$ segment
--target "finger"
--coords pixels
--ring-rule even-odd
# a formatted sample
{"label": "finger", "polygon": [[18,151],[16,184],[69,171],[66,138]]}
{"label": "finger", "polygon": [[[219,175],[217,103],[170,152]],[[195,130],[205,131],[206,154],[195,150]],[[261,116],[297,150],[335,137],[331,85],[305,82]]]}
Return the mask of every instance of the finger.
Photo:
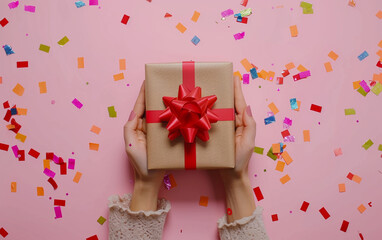
{"label": "finger", "polygon": [[145,81],[143,81],[140,91],[134,106],[133,110],[138,117],[139,119],[144,114],[145,108]]}
{"label": "finger", "polygon": [[237,114],[242,115],[242,114],[245,110],[246,106],[246,104],[242,90],[240,81],[238,76],[235,76],[234,79],[234,93],[235,109],[237,113]]}
{"label": "finger", "polygon": [[254,141],[255,136],[256,132],[256,123],[252,115],[251,107],[248,105],[246,108],[246,109],[243,114],[243,123],[244,127],[243,132],[243,136],[249,141]]}

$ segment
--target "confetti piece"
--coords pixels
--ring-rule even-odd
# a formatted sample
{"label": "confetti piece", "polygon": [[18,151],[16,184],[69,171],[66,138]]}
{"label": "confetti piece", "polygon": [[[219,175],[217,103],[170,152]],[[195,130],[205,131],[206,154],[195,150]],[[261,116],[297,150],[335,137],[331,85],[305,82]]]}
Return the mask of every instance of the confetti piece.
{"label": "confetti piece", "polygon": [[280,182],[283,184],[288,183],[286,182],[290,181],[291,178],[290,178],[288,174],[286,174],[286,175],[281,178],[280,177]]}
{"label": "confetti piece", "polygon": [[367,92],[366,92],[361,86],[357,91],[362,95],[365,97],[367,97],[365,96],[369,93]]}
{"label": "confetti piece", "polygon": [[305,201],[302,203],[302,205],[300,209],[302,211],[306,212],[309,206],[309,203]]}
{"label": "confetti piece", "polygon": [[[378,150],[381,151],[382,151],[382,144],[379,144]],[[1,145],[1,144],[0,143],[0,145]],[[1,149],[1,148],[0,147],[0,149]]]}
{"label": "confetti piece", "polygon": [[75,159],[68,159],[68,169],[70,169],[74,170],[75,164]]}
{"label": "confetti piece", "polygon": [[224,18],[234,14],[233,10],[232,9],[228,9],[226,10],[222,12],[221,11],[221,16]]}
{"label": "confetti piece", "polygon": [[366,209],[366,207],[362,204],[357,208],[360,213],[362,214]]}
{"label": "confetti piece", "polygon": [[98,235],[94,235],[88,238],[85,239],[87,240],[99,240],[97,236]]}
{"label": "confetti piece", "polygon": [[18,153],[18,160],[21,161],[25,161],[25,151],[23,150],[19,150]]}
{"label": "confetti piece", "polygon": [[339,192],[345,192],[346,190],[345,183],[340,183],[342,184],[338,184],[339,190]]}
{"label": "confetti piece", "polygon": [[298,111],[300,110],[301,102],[302,101],[297,100],[297,104],[298,108],[297,109],[293,109],[293,110]]}
{"label": "confetti piece", "polygon": [[89,149],[91,150],[98,151],[99,147],[99,144],[95,143],[89,143]]}
{"label": "confetti piece", "polygon": [[264,199],[263,195],[261,191],[260,187],[257,187],[253,188],[254,193],[256,197],[257,201],[260,201]]}
{"label": "confetti piece", "polygon": [[67,163],[64,162],[60,164],[60,174],[63,175],[67,175]]}
{"label": "confetti piece", "polygon": [[96,134],[99,134],[101,130],[102,129],[98,127],[94,125],[93,125],[90,130],[92,132]]}
{"label": "confetti piece", "polygon": [[281,155],[281,156],[284,160],[287,165],[289,165],[292,161],[293,163],[293,159],[292,159],[287,151],[284,151]]}
{"label": "confetti piece", "polygon": [[244,59],[240,61],[243,66],[246,70],[247,72],[251,72],[250,71],[253,67],[249,61],[245,58]]}
{"label": "confetti piece", "polygon": [[240,10],[240,15],[241,17],[245,17],[251,15],[252,13],[252,9],[250,8],[246,8],[248,9],[245,9],[241,11]]}
{"label": "confetti piece", "polygon": [[365,58],[369,56],[370,55],[366,52],[368,51],[365,51],[361,53],[357,58],[361,61],[365,59]]}
{"label": "confetti piece", "polygon": [[171,188],[170,189],[174,188],[178,185],[177,184],[173,175],[172,174],[168,174],[169,180],[170,180]]}
{"label": "confetti piece", "polygon": [[18,153],[19,149],[18,149],[17,145],[15,145],[11,147],[15,157],[18,158]]}
{"label": "confetti piece", "polygon": [[382,39],[378,44],[379,47],[382,48]]}
{"label": "confetti piece", "polygon": [[200,198],[199,205],[202,206],[207,207],[208,205],[208,196],[200,196]]}
{"label": "confetti piece", "polygon": [[109,117],[112,118],[116,118],[117,116],[117,112],[115,110],[114,106],[109,106],[108,109]]}
{"label": "confetti piece", "polygon": [[54,189],[55,191],[58,187],[58,186],[54,179],[53,178],[49,178],[48,181],[52,186]]}
{"label": "confetti piece", "polygon": [[31,148],[28,153],[28,155],[29,155],[35,158],[36,159],[39,157],[40,153],[35,150],[32,148]]}
{"label": "confetti piece", "polygon": [[276,81],[278,85],[282,85],[283,83],[283,78],[281,77],[277,77]]}
{"label": "confetti piece", "polygon": [[27,109],[25,108],[17,108],[17,115],[27,115]]}
{"label": "confetti piece", "polygon": [[328,55],[329,57],[335,61],[337,60],[338,56],[335,52],[331,51]]}
{"label": "confetti piece", "polygon": [[184,33],[186,30],[187,29],[183,24],[179,23],[176,25],[176,28],[182,33]]}
{"label": "confetti piece", "polygon": [[76,1],[75,4],[77,8],[80,8],[86,5],[83,1]]}
{"label": "confetti piece", "polygon": [[[293,62],[291,62],[285,65],[285,66],[287,70],[283,70],[286,71],[288,74],[289,76],[289,70],[295,68],[295,66]],[[287,75],[286,76],[283,75],[285,78]]]}
{"label": "confetti piece", "polygon": [[102,216],[100,216],[97,221],[100,225],[103,225],[105,223],[106,219]]}
{"label": "confetti piece", "polygon": [[17,192],[17,183],[15,182],[11,182],[11,192]]}
{"label": "confetti piece", "polygon": [[130,16],[129,16],[125,14],[124,14],[122,19],[121,22],[122,23],[126,25],[129,20]]}
{"label": "confetti piece", "polygon": [[61,218],[62,218],[62,216],[61,207],[59,206],[55,206],[54,208],[55,214],[56,218],[55,216],[56,219]]}
{"label": "confetti piece", "polygon": [[35,6],[27,5],[24,6],[24,11],[30,12],[34,13],[36,8]]}
{"label": "confetti piece", "polygon": [[17,133],[15,137],[15,139],[22,141],[20,142],[25,142],[26,138],[26,136],[22,134],[18,133]]}
{"label": "confetti piece", "polygon": [[17,68],[28,68],[28,61],[18,61],[17,64]]}
{"label": "confetti piece", "polygon": [[249,74],[243,74],[243,84],[249,84]]}
{"label": "confetti piece", "polygon": [[124,59],[120,59],[119,62],[119,70],[126,70],[126,60]]}
{"label": "confetti piece", "polygon": [[72,104],[78,108],[79,109],[80,109],[84,106],[83,105],[80,101],[75,98],[74,99],[72,102]]}
{"label": "confetti piece", "polygon": [[98,5],[98,0],[89,0],[89,4],[90,6],[94,6]]}
{"label": "confetti piece", "polygon": [[352,180],[357,183],[360,184],[360,183],[362,180],[363,179],[359,176],[354,174]]}
{"label": "confetti piece", "polygon": [[313,104],[311,104],[311,106],[310,110],[313,111],[321,113],[322,109],[322,106],[317,105]]}
{"label": "confetti piece", "polygon": [[50,169],[50,160],[46,159],[44,159],[43,162],[43,166],[44,170],[45,168]]}
{"label": "confetti piece", "polygon": [[4,18],[0,21],[0,25],[3,27],[4,27],[10,22],[5,18]]}
{"label": "confetti piece", "polygon": [[366,81],[363,80],[359,83],[360,85],[365,91],[366,92],[370,92],[370,89],[366,82]]}
{"label": "confetti piece", "polygon": [[66,201],[65,200],[55,199],[54,202],[54,206],[64,206],[65,208]]}
{"label": "confetti piece", "polygon": [[298,108],[297,102],[295,101],[297,101],[296,98],[294,98],[290,99],[291,110],[292,109],[293,110]]}
{"label": "confetti piece", "polygon": [[39,50],[44,52],[49,53],[50,49],[50,46],[44,45],[45,44],[40,44]]}
{"label": "confetti piece", "polygon": [[353,175],[350,171],[347,176],[347,177],[349,180],[353,180],[354,174]]}
{"label": "confetti piece", "polygon": [[330,62],[328,62],[324,63],[324,64],[326,71],[326,72],[330,72],[334,70],[333,69],[332,66]]}
{"label": "confetti piece", "polygon": [[54,172],[51,170],[47,168],[44,169],[44,174],[49,177],[52,178],[56,177],[55,176],[55,172]]}
{"label": "confetti piece", "polygon": [[10,9],[14,9],[14,8],[18,7],[19,3],[19,1],[14,1],[16,2],[10,2],[8,5]]}
{"label": "confetti piece", "polygon": [[165,175],[163,179],[164,184],[167,190],[170,190],[171,189],[171,185],[170,180],[168,175]]}
{"label": "confetti piece", "polygon": [[276,166],[275,170],[282,172],[283,172],[285,165],[286,164],[282,161],[278,161]]}
{"label": "confetti piece", "polygon": [[256,68],[251,68],[250,70],[251,78],[254,79],[258,78],[258,74],[257,73]]}
{"label": "confetti piece", "polygon": [[297,75],[299,76],[298,79],[294,77],[294,81],[301,80],[299,79],[304,79],[310,76],[311,76],[310,72],[308,69],[307,71],[301,72]]}
{"label": "confetti piece", "polygon": [[382,19],[382,11],[380,10],[379,10],[376,15],[378,17],[376,18]]}
{"label": "confetti piece", "polygon": [[39,86],[40,94],[47,93],[47,88],[45,80],[44,82],[39,82]]}
{"label": "confetti piece", "polygon": [[80,68],[84,68],[84,57],[78,57],[77,60],[79,70]]}
{"label": "confetti piece", "polygon": [[239,77],[240,80],[242,80],[242,76],[240,72],[238,71],[236,71],[236,73],[235,71],[233,75]]}
{"label": "confetti piece", "polygon": [[121,73],[113,75],[114,81],[118,81],[124,79],[124,73]]}
{"label": "confetti piece", "polygon": [[330,216],[330,215],[324,207],[322,207],[319,211],[324,218],[324,219],[328,219]]}
{"label": "confetti piece", "polygon": [[344,232],[346,232],[349,224],[349,222],[345,220],[343,220],[340,230]]}
{"label": "confetti piece", "polygon": [[270,116],[270,117],[264,119],[265,126],[266,125],[267,125],[276,121],[274,116]]}
{"label": "confetti piece", "polygon": [[310,142],[310,130],[303,130],[303,134],[304,142]]}
{"label": "confetti piece", "polygon": [[356,114],[355,109],[351,108],[349,109],[345,109],[345,115],[355,115]]}
{"label": "confetti piece", "polygon": [[254,150],[255,153],[263,155],[264,148],[258,147],[256,147],[255,145]]}
{"label": "confetti piece", "polygon": [[285,116],[283,123],[283,128],[285,129],[289,129],[290,128],[292,124],[292,120],[286,117]]}
{"label": "confetti piece", "polygon": [[0,150],[7,151],[9,150],[9,145],[1,143],[0,144]]}
{"label": "confetti piece", "polygon": [[364,143],[362,147],[366,150],[367,150],[374,144],[370,138],[368,141]]}
{"label": "confetti piece", "polygon": [[80,172],[76,172],[76,173],[73,179],[73,182],[79,183],[80,180],[82,176],[82,173]]}
{"label": "confetti piece", "polygon": [[164,17],[167,18],[171,17],[173,16],[169,13],[166,13]]}
{"label": "confetti piece", "polygon": [[352,7],[355,7],[356,5],[354,1],[355,0],[349,0],[348,5]]}
{"label": "confetti piece", "polygon": [[8,233],[4,228],[0,228],[0,235],[5,238],[8,234]]}
{"label": "confetti piece", "polygon": [[[283,70],[282,75],[284,77],[288,76],[290,73],[288,70]],[[294,66],[294,65],[292,62],[293,66]],[[287,65],[286,64],[286,66],[287,66]]]}
{"label": "confetti piece", "polygon": [[59,39],[58,44],[62,46],[64,46],[68,41],[69,43],[69,38],[68,40],[67,36],[64,36],[60,41]]}
{"label": "confetti piece", "polygon": [[278,153],[280,153],[280,144],[278,143],[274,143],[276,144],[272,144],[272,150],[273,152],[272,151],[273,154]]}
{"label": "confetti piece", "polygon": [[193,22],[197,22],[200,15],[200,13],[196,11],[194,11],[194,13],[191,19]]}
{"label": "confetti piece", "polygon": [[37,187],[37,196],[44,196],[44,188],[42,187]]}
{"label": "confetti piece", "polygon": [[231,208],[227,208],[227,213],[228,215],[232,215],[232,209]]}
{"label": "confetti piece", "polygon": [[13,48],[9,45],[4,45],[3,47],[5,52],[7,56],[16,53],[11,49]]}
{"label": "confetti piece", "polygon": [[235,40],[239,40],[244,38],[245,34],[245,32],[240,32],[242,33],[237,33],[233,35]]}
{"label": "confetti piece", "polygon": [[268,105],[269,109],[274,113],[272,114],[277,114],[279,111],[275,104],[274,103],[273,101],[272,103],[271,103]]}
{"label": "confetti piece", "polygon": [[290,25],[290,29],[291,37],[297,37],[298,36],[298,32],[297,27],[296,25],[292,25],[291,27]]}
{"label": "confetti piece", "polygon": [[271,218],[273,222],[276,221],[278,221],[278,215],[277,214],[273,214],[272,216],[271,214]]}
{"label": "confetti piece", "polygon": [[242,0],[241,5],[245,7],[247,6],[248,0]]}
{"label": "confetti piece", "polygon": [[191,40],[192,43],[196,46],[200,41],[200,39],[195,35]]}
{"label": "confetti piece", "polygon": [[340,148],[338,148],[334,150],[334,153],[336,157],[342,155],[342,149]]}
{"label": "confetti piece", "polygon": [[382,84],[379,82],[377,82],[371,90],[374,94],[378,96],[382,91]]}

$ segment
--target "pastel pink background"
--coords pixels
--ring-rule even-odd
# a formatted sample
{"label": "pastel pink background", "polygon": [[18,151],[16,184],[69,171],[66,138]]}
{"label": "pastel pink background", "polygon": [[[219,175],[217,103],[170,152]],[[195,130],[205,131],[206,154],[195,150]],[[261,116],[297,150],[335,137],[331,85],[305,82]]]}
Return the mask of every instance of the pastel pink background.
{"label": "pastel pink background", "polygon": [[[107,198],[111,195],[132,192],[133,176],[124,149],[122,128],[132,108],[144,77],[144,64],[149,62],[210,61],[233,61],[235,71],[246,73],[239,60],[246,58],[261,69],[272,70],[279,76],[286,63],[302,64],[311,71],[313,76],[295,83],[289,75],[282,86],[258,78],[243,87],[247,103],[251,105],[257,124],[256,145],[268,150],[271,144],[281,141],[282,122],[285,116],[294,120],[289,132],[296,137],[296,142],[287,144],[287,150],[295,161],[281,173],[274,170],[276,163],[265,155],[254,154],[249,168],[252,187],[260,186],[265,199],[256,204],[264,208],[264,220],[270,239],[359,239],[358,232],[362,233],[366,240],[381,238],[382,193],[380,189],[382,164],[381,153],[377,149],[382,142],[380,98],[371,93],[365,98],[352,89],[352,81],[372,79],[373,73],[380,73],[376,66],[378,43],[382,38],[382,21],[374,15],[382,8],[382,0],[356,1],[356,7],[347,6],[347,0],[308,1],[313,3],[314,15],[303,15],[298,0],[278,1],[261,1],[249,0],[248,7],[254,8],[247,25],[236,23],[232,15],[222,22],[220,12],[229,8],[237,12],[243,9],[239,1],[177,1],[173,0],[133,1],[99,1],[99,6],[86,6],[77,10],[73,1],[21,1],[19,8],[10,10],[7,5],[10,1],[0,1],[0,19],[6,17],[10,23],[0,30],[0,45],[10,44],[16,53],[7,57],[1,48],[0,61],[0,76],[4,77],[0,89],[0,103],[8,100],[19,107],[28,109],[28,116],[15,116],[22,126],[20,133],[27,135],[26,143],[22,143],[14,138],[14,133],[7,130],[5,120],[0,129],[0,141],[27,151],[32,147],[42,153],[37,160],[27,155],[25,162],[19,162],[10,151],[0,151],[0,225],[10,233],[6,239],[85,239],[95,234],[101,239],[108,239],[108,221],[102,226],[96,222],[99,216],[108,217]],[[205,171],[171,171],[179,186],[169,191],[162,188],[161,195],[171,201],[172,207],[167,219],[163,239],[218,239],[216,222],[225,212],[224,190],[217,174]],[[44,153],[51,151],[67,159],[73,156],[76,160],[76,170],[68,170],[68,176],[55,176],[59,188],[54,192],[43,172]],[[67,200],[62,219],[54,219],[53,201],[49,197]],[[273,101],[279,109],[275,123],[265,126],[263,121],[269,110],[267,105]],[[125,79],[117,82],[113,81],[113,75],[120,72],[118,62],[122,57],[127,59]],[[301,110],[297,112],[290,109],[289,98],[296,98],[302,101]],[[21,98],[11,91],[18,82],[26,88]],[[345,178],[349,172],[362,176],[362,182],[358,184]],[[40,94],[38,85],[39,81],[47,81],[48,94]],[[324,206],[332,216],[325,221],[317,210]],[[117,118],[109,118],[106,107],[114,105],[117,112]],[[291,38],[289,25],[298,25],[299,37]],[[208,208],[197,204],[201,195],[209,196]],[[29,61],[29,69],[16,69],[16,61]],[[309,110],[311,103],[324,106],[321,114]],[[310,130],[311,142],[303,142],[302,132],[305,128]],[[75,171],[82,171],[83,175],[78,185],[72,181]],[[85,69],[77,69],[77,57],[85,57]],[[99,152],[87,149],[89,142],[100,143]],[[44,186],[45,197],[36,197],[36,186]],[[196,24],[190,20],[195,9],[202,14]],[[361,62],[356,58],[364,49],[371,55]],[[367,151],[360,147],[370,138],[375,144]],[[56,42],[66,35],[71,40],[61,48]],[[356,116],[344,116],[344,108],[355,108]],[[339,230],[344,219],[351,223],[346,233]],[[36,13],[24,12],[24,4],[36,6]],[[179,21],[188,28],[182,35],[175,27]],[[38,50],[40,43],[51,46],[49,54]],[[93,124],[102,128],[100,136],[89,131]],[[306,213],[299,210],[303,200],[311,203]],[[235,41],[232,34],[246,31],[244,39]],[[327,55],[332,49],[340,56],[336,61],[331,60]],[[323,62],[331,62],[334,70],[328,74],[325,70]],[[284,185],[278,179],[288,173],[292,180]],[[79,110],[70,102],[76,98],[85,105]],[[195,34],[202,40],[196,47],[189,41]],[[10,193],[10,184],[14,180],[18,185],[17,193]],[[127,25],[119,23],[124,13],[131,17]],[[338,193],[338,183],[346,183],[346,193]],[[361,215],[356,208],[363,203],[368,209]],[[335,157],[333,150],[342,147],[343,155]],[[278,214],[279,221],[271,222],[271,214]],[[167,11],[174,16],[168,19],[163,18]],[[59,173],[59,168],[52,164],[52,169]],[[0,115],[5,116],[5,110],[0,108]]]}

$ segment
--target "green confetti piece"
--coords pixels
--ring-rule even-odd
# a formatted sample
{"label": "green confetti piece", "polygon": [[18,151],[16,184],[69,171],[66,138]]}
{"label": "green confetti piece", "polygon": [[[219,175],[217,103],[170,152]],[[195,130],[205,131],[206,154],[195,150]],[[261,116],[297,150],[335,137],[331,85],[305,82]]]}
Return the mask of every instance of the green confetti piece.
{"label": "green confetti piece", "polygon": [[305,8],[312,8],[312,4],[307,2],[302,1],[301,3],[300,1],[300,7]]}
{"label": "green confetti piece", "polygon": [[252,9],[250,8],[246,9],[245,9],[240,12],[241,16],[244,17],[249,15],[252,14]]}
{"label": "green confetti piece", "polygon": [[304,8],[303,10],[303,14],[313,14],[314,13],[312,8]]}
{"label": "green confetti piece", "polygon": [[263,155],[264,148],[258,147],[256,147],[255,145],[254,150],[255,153]]}
{"label": "green confetti piece", "polygon": [[273,154],[273,152],[272,147],[271,147],[268,152],[267,155],[269,157],[274,160],[278,159],[277,158],[277,156]]}
{"label": "green confetti piece", "polygon": [[50,46],[44,45],[45,44],[40,44],[39,50],[40,50],[44,52],[49,53],[50,49]]}
{"label": "green confetti piece", "polygon": [[379,144],[378,150],[381,151],[382,151],[382,144]]}
{"label": "green confetti piece", "polygon": [[106,220],[103,216],[100,216],[97,221],[100,225],[103,225]]}
{"label": "green confetti piece", "polygon": [[62,46],[66,44],[69,40],[67,37],[68,36],[64,36],[61,40],[58,41],[58,44]]}
{"label": "green confetti piece", "polygon": [[362,147],[366,150],[367,150],[374,144],[370,138],[367,142],[366,141]]}
{"label": "green confetti piece", "polygon": [[374,94],[378,96],[382,91],[382,84],[379,82],[377,82],[371,90]]}
{"label": "green confetti piece", "polygon": [[109,117],[113,118],[117,117],[117,114],[114,108],[114,106],[112,106],[108,107],[108,109]]}
{"label": "green confetti piece", "polygon": [[351,108],[347,109],[345,109],[345,115],[355,115],[356,113],[355,109]]}
{"label": "green confetti piece", "polygon": [[367,92],[361,87],[357,90],[361,95],[365,96],[369,93]]}

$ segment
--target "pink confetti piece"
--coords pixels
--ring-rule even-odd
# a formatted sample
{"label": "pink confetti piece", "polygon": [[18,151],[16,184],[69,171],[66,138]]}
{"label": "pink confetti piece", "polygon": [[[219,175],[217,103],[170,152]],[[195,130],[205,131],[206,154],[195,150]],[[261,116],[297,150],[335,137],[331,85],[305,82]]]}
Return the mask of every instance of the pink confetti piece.
{"label": "pink confetti piece", "polygon": [[272,112],[267,112],[267,116],[269,117],[274,116],[274,113]]}
{"label": "pink confetti piece", "polygon": [[16,2],[10,2],[8,5],[10,9],[14,9],[14,8],[18,7],[19,3],[19,1],[14,1]]}
{"label": "pink confetti piece", "polygon": [[74,106],[75,105],[78,109],[81,109],[83,105],[80,101],[75,98],[72,102]]}
{"label": "pink confetti piece", "polygon": [[49,177],[54,178],[55,176],[55,172],[54,172],[51,170],[47,168],[44,169],[44,174]]}
{"label": "pink confetti piece", "polygon": [[289,135],[289,136],[284,137],[284,142],[295,142],[295,137],[293,135]]}
{"label": "pink confetti piece", "polygon": [[234,36],[235,40],[239,40],[244,38],[245,34],[245,32],[241,32],[241,33],[234,34]]}
{"label": "pink confetti piece", "polygon": [[370,89],[366,82],[367,81],[362,80],[359,84],[365,91],[366,92],[370,92]]}
{"label": "pink confetti piece", "polygon": [[292,124],[292,120],[286,117],[285,118],[283,122],[283,128],[285,129],[289,129],[289,126],[290,128]]}
{"label": "pink confetti piece", "polygon": [[226,17],[234,14],[233,10],[232,9],[228,9],[226,10],[222,12],[221,11],[221,16],[224,17]]}
{"label": "pink confetti piece", "polygon": [[35,6],[27,5],[25,5],[24,8],[25,11],[34,13],[36,8]]}
{"label": "pink confetti piece", "polygon": [[70,169],[74,170],[75,166],[75,159],[68,159],[68,169]]}
{"label": "pink confetti piece", "polygon": [[53,155],[53,161],[57,164],[59,164],[59,157],[55,155]]}
{"label": "pink confetti piece", "polygon": [[56,217],[55,216],[56,219],[61,218],[62,218],[62,216],[61,207],[59,206],[55,206],[54,209]]}
{"label": "pink confetti piece", "polygon": [[17,145],[13,145],[15,146],[12,146],[12,150],[16,158],[18,158],[18,152],[19,150]]}
{"label": "pink confetti piece", "polygon": [[243,74],[243,84],[249,84],[249,74]]}
{"label": "pink confetti piece", "polygon": [[299,73],[300,79],[306,78],[310,76],[311,76],[309,69],[308,71],[301,72]]}
{"label": "pink confetti piece", "polygon": [[163,181],[167,190],[170,190],[171,188],[171,183],[168,175],[165,175]]}
{"label": "pink confetti piece", "polygon": [[89,4],[90,6],[92,5],[95,6],[93,5],[98,5],[98,0],[89,0]]}
{"label": "pink confetti piece", "polygon": [[342,149],[340,148],[338,148],[334,150],[334,153],[336,157],[342,155],[343,153],[342,154]]}

